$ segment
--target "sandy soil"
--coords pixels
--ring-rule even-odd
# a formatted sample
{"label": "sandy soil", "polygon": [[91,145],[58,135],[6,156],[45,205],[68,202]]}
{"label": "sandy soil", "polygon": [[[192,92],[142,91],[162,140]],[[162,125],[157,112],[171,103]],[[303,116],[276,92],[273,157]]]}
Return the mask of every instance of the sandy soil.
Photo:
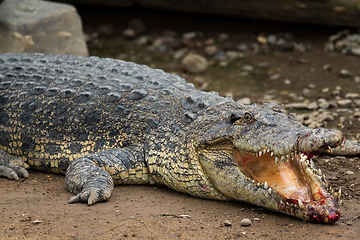
{"label": "sandy soil", "polygon": [[[82,203],[69,205],[67,201],[73,195],[64,188],[64,176],[55,174],[31,171],[28,179],[14,182],[0,177],[1,204],[0,209],[0,239],[7,239],[300,239],[339,239],[358,239],[360,234],[360,163],[357,157],[351,158],[322,156],[315,159],[315,165],[325,173],[330,184],[336,190],[341,188],[343,192],[342,218],[334,224],[324,225],[308,223],[286,215],[272,212],[252,205],[239,202],[222,202],[196,198],[157,186],[115,186],[111,200],[91,206]],[[298,92],[310,83],[317,83],[319,95],[314,94],[315,99],[319,96],[322,87],[327,86],[333,89],[337,85],[343,86],[344,92],[359,92],[359,86],[355,84],[353,79],[340,79],[337,73],[341,68],[345,68],[360,76],[360,58],[338,54],[330,54],[322,51],[322,45],[329,35],[337,30],[315,26],[299,26],[270,23],[253,22],[241,23],[237,21],[238,26],[243,30],[235,36],[251,43],[259,31],[276,31],[280,29],[295,32],[301,41],[314,45],[313,51],[302,53],[288,52],[263,55],[256,54],[248,57],[244,61],[255,64],[267,60],[271,70],[281,72],[282,79],[271,83],[267,82],[268,74],[258,72],[254,74],[255,82],[263,87],[258,92],[249,94],[247,87],[251,82],[244,88],[231,86],[220,88],[215,84],[219,77],[225,78],[229,73],[225,72],[215,76],[211,71],[200,76],[211,80],[210,88],[224,94],[231,89],[237,98],[248,96],[255,100],[260,100],[264,89],[268,89],[270,84],[279,91],[285,90]],[[218,20],[206,17],[201,18],[167,15],[165,20],[158,13],[143,15],[143,12],[123,12],[115,17],[110,9],[96,9],[100,17],[93,19],[94,9],[79,9],[83,18],[85,31],[90,32],[103,24],[115,21],[124,26],[135,14],[143,17],[152,32],[171,26],[169,19],[179,18],[173,27],[178,31],[190,31],[205,25],[204,30],[211,29],[211,35],[234,29],[234,20]],[[347,137],[354,138],[360,133],[358,121],[348,117],[342,125],[337,117],[334,122],[329,123],[329,127],[341,127]],[[310,67],[321,69],[323,64],[332,64],[334,74],[326,75],[321,71],[309,72]],[[178,65],[171,64],[167,65],[163,61],[155,63],[168,71],[179,70]],[[242,227],[239,221],[248,217],[252,222],[252,226]],[[281,83],[286,78],[295,80],[291,86],[285,86]],[[310,60],[308,64],[300,64],[296,61],[302,57]],[[230,221],[233,226],[224,226],[224,220]],[[279,94],[276,100],[286,102]],[[196,76],[190,75],[188,79],[192,80]],[[192,28],[187,24],[180,23],[193,23]],[[354,174],[345,174],[350,170]],[[114,38],[107,40],[113,43]]]}

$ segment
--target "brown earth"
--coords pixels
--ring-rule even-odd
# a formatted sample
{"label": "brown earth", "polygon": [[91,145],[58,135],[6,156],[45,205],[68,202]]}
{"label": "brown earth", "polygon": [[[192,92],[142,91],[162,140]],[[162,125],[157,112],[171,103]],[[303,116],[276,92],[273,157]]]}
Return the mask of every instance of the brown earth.
{"label": "brown earth", "polygon": [[[1,203],[0,208],[0,239],[7,239],[246,239],[358,239],[360,234],[360,165],[358,157],[334,157],[320,156],[315,159],[315,165],[325,173],[328,181],[335,190],[342,189],[342,218],[334,224],[323,225],[304,222],[296,218],[266,210],[252,205],[239,202],[222,202],[196,198],[157,186],[116,186],[109,201],[91,206],[84,204],[67,204],[68,199],[73,195],[64,188],[64,176],[55,174],[31,171],[29,179],[14,181],[0,178]],[[360,76],[360,58],[336,53],[323,52],[323,45],[329,36],[340,30],[319,26],[297,25],[269,22],[258,22],[241,19],[222,19],[205,16],[180,15],[129,9],[116,10],[103,8],[78,8],[83,19],[85,32],[90,33],[97,30],[99,26],[111,23],[118,26],[118,31],[110,37],[101,39],[95,44],[90,44],[91,54],[116,57],[121,53],[126,53],[129,59],[170,71],[175,71],[198,85],[197,76],[209,82],[208,90],[215,90],[223,94],[231,92],[235,98],[250,97],[253,102],[263,101],[263,95],[270,93],[274,95],[274,100],[283,103],[291,101],[285,93],[291,92],[299,94],[310,83],[315,84],[313,95],[306,98],[311,102],[322,96],[331,101],[334,97],[330,94],[323,96],[322,88],[329,87],[331,93],[337,85],[342,86],[341,98],[348,92],[359,93],[359,84],[352,78],[340,78],[338,73],[342,67],[352,72],[354,76]],[[162,30],[172,30],[178,32],[180,39],[182,33],[190,31],[203,31],[207,38],[215,38],[221,33],[227,33],[230,39],[228,44],[250,43],[254,42],[259,32],[275,33],[286,31],[294,34],[296,40],[311,45],[312,49],[306,52],[287,52],[271,51],[266,54],[247,54],[245,58],[232,62],[227,67],[219,67],[216,62],[204,73],[197,75],[186,74],[182,70],[180,63],[173,59],[170,53],[152,53],[135,45],[133,41],[125,40],[119,35],[131,18],[141,17],[148,29],[147,34],[154,37],[161,35]],[[333,122],[327,122],[328,127],[341,129],[348,138],[355,139],[360,135],[359,120],[350,113],[331,109],[340,112]],[[256,68],[250,77],[242,78],[239,74],[239,68],[245,64],[251,64]],[[252,220],[252,226],[242,227],[240,221],[245,218]],[[325,73],[322,69],[323,64],[329,64],[333,67],[331,73]],[[268,67],[264,70],[257,68],[257,63],[267,61]],[[269,81],[269,75],[280,72],[281,78]],[[283,79],[291,79],[291,85],[284,85]],[[230,221],[233,226],[224,226],[224,220]],[[298,59],[307,59],[306,63]],[[350,170],[354,174],[346,174]],[[345,121],[339,119],[345,116]],[[352,106],[351,111],[357,110]],[[195,50],[201,52],[200,48]]]}

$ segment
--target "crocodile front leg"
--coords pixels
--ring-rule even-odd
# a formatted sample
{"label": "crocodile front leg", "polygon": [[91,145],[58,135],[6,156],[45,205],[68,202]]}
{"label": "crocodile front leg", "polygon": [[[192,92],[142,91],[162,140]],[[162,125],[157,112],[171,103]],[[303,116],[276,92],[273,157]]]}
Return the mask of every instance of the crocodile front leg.
{"label": "crocodile front leg", "polygon": [[21,158],[15,157],[10,155],[2,149],[0,149],[0,176],[3,177],[10,179],[18,180],[20,176],[21,177],[27,178],[29,174],[28,173],[26,169],[28,169],[29,165],[24,162]]}
{"label": "crocodile front leg", "polygon": [[120,184],[124,183],[129,184],[141,184],[150,183],[150,179],[147,167],[144,160],[143,148],[137,145],[133,145],[126,148],[105,150],[97,153],[84,155],[80,157],[71,164],[66,172],[65,181],[67,189],[71,192],[77,194],[69,200],[69,203],[74,203],[82,201],[86,202],[90,205],[95,204],[96,202],[108,200],[110,197],[114,184]]}

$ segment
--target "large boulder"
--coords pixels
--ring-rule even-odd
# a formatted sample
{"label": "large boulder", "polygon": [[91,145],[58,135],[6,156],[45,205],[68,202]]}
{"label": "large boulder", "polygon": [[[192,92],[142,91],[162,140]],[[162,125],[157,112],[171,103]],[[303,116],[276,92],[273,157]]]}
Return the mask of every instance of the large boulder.
{"label": "large boulder", "polygon": [[205,14],[210,14],[227,16],[252,18],[291,22],[310,23],[337,26],[360,27],[359,8],[359,0],[342,0],[320,1],[307,0],[297,1],[289,1],[277,0],[273,1],[265,0],[251,0],[247,1],[233,0],[151,0],[53,0],[75,4],[91,4],[113,6],[121,7],[138,6],[155,9],[160,9],[170,11],[187,12]]}
{"label": "large boulder", "polygon": [[66,54],[88,56],[88,51],[83,33],[81,20],[76,10],[73,6],[66,4],[55,3],[36,0],[4,0],[0,5],[0,53],[11,52],[19,53],[24,52],[32,53],[39,52],[49,54],[53,54],[68,55]]}

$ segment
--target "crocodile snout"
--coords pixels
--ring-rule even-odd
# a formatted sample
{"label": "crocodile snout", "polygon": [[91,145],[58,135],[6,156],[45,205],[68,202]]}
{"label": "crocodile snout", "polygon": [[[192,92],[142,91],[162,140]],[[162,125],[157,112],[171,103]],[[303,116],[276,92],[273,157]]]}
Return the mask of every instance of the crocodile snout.
{"label": "crocodile snout", "polygon": [[319,129],[314,129],[305,135],[298,138],[298,151],[313,155],[317,155],[318,154],[322,151],[327,149],[331,149],[336,147],[342,144],[344,141],[343,133],[341,131],[337,130],[322,128],[317,128]]}

